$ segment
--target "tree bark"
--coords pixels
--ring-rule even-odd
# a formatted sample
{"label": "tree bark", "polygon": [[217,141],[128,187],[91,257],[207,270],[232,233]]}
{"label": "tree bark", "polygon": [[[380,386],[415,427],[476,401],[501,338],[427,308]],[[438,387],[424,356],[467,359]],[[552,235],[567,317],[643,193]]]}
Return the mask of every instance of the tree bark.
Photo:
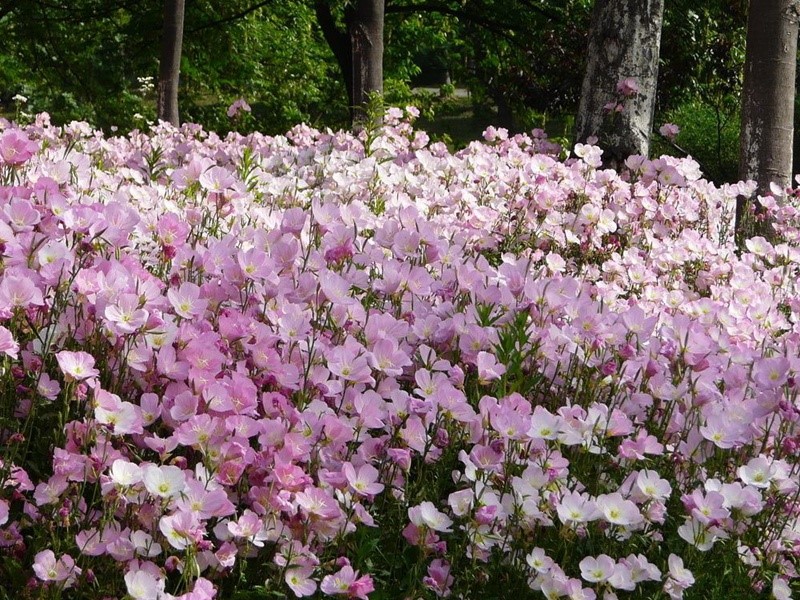
{"label": "tree bark", "polygon": [[[800,0],[751,0],[748,17],[742,105],[739,176],[743,180],[754,180],[757,184],[757,194],[765,196],[770,194],[770,184],[774,183],[783,188],[791,186],[793,150],[793,128],[798,32],[798,17],[800,13]],[[771,228],[764,221],[751,232],[744,232],[747,208],[752,199],[740,197],[737,202],[736,227],[738,237],[746,233],[765,233]],[[755,215],[763,213],[758,203],[755,207]]]}
{"label": "tree bark", "polygon": [[358,0],[347,16],[348,33],[350,38],[352,62],[352,87],[353,125],[356,130],[365,124],[368,117],[366,109],[373,94],[383,95],[384,20],[385,4],[384,0]]}
{"label": "tree bark", "polygon": [[177,127],[180,122],[179,115],[178,94],[184,22],[185,0],[164,0],[164,10],[163,27],[159,68],[157,116],[159,120],[166,121]]}
{"label": "tree bark", "polygon": [[[579,110],[576,122],[576,141],[583,142],[594,136],[604,151],[604,161],[610,165],[616,165],[632,154],[648,155],[655,103],[664,0],[596,0],[590,29],[586,72],[583,80]],[[638,93],[623,97],[617,87],[620,82],[631,77],[638,87]],[[610,110],[611,106],[622,106],[621,112]]]}
{"label": "tree bark", "polygon": [[337,26],[328,0],[315,0],[315,10],[318,22],[324,36],[336,59],[346,87],[351,120],[354,129],[358,129],[364,125],[366,117],[366,109],[370,95],[383,92],[383,78],[384,24],[385,0],[359,0],[354,4],[345,9],[344,20],[346,31],[342,30]]}

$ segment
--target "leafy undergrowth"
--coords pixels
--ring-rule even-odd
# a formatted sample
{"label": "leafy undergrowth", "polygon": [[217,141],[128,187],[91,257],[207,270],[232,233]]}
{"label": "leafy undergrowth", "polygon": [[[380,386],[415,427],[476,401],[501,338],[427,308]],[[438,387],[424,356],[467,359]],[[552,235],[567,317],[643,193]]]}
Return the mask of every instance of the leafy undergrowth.
{"label": "leafy undergrowth", "polygon": [[355,136],[296,127],[284,137],[216,135],[190,125],[107,139],[83,123],[52,127],[44,114],[25,129],[6,124],[0,136],[0,252],[0,428],[0,598],[246,598],[324,596],[359,598],[788,598],[797,576],[798,486],[798,219],[791,198],[770,205],[781,244],[754,237],[739,254],[733,246],[732,219],[736,196],[753,192],[750,184],[714,188],[691,160],[630,158],[621,173],[600,169],[600,149],[578,145],[569,157],[549,140],[488,129],[484,141],[452,154],[390,110],[384,128]]}

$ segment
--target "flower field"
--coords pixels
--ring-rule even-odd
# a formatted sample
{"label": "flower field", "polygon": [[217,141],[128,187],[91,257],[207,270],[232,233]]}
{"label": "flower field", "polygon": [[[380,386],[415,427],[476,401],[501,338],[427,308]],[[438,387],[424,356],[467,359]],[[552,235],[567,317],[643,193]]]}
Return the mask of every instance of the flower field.
{"label": "flower field", "polygon": [[538,134],[512,137],[497,129],[455,155],[411,126],[409,114],[392,109],[382,129],[355,136],[298,126],[284,137],[216,135],[191,125],[108,139],[84,123],[53,127],[45,114],[23,129],[5,123],[0,141],[0,598],[130,598],[134,600],[317,597],[388,599],[483,598],[603,599],[791,598],[800,552],[800,403],[800,214],[792,201],[765,200],[775,220],[776,239],[750,238],[740,253],[732,242],[735,204],[753,185],[713,187],[692,160],[630,158],[620,173],[601,169],[599,148],[579,145],[570,154]]}

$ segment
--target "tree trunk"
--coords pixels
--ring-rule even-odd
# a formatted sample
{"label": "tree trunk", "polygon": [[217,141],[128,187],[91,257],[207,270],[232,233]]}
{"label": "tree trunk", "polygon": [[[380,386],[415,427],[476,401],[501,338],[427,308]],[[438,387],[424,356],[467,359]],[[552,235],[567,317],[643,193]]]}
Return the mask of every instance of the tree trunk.
{"label": "tree trunk", "polygon": [[[610,165],[616,165],[632,154],[648,155],[655,103],[664,0],[596,0],[590,30],[586,72],[583,80],[579,112],[576,122],[576,141],[583,142],[594,136],[604,151],[604,161]],[[635,84],[618,87],[625,80]]]}
{"label": "tree trunk", "polygon": [[161,49],[161,54],[159,68],[157,116],[159,120],[166,121],[177,127],[180,122],[179,118],[178,95],[180,68],[184,22],[185,0],[165,0]]}
{"label": "tree trunk", "polygon": [[363,127],[366,117],[366,109],[370,95],[383,93],[383,43],[385,0],[357,0],[355,4],[347,7],[344,16],[346,31],[342,31],[337,25],[331,11],[329,0],[315,0],[315,12],[324,36],[336,59],[346,87],[352,126],[356,129]]}
{"label": "tree trunk", "polygon": [[[783,188],[790,187],[792,172],[794,99],[800,0],[751,0],[748,17],[742,107],[739,175],[742,180],[753,180],[757,182],[757,194],[764,196],[770,194],[770,184],[774,183]],[[757,219],[753,230],[745,231],[750,198],[740,197],[737,202],[736,229],[739,239],[751,233],[766,234],[772,228],[762,219]],[[762,213],[761,205],[756,204],[755,217]]]}
{"label": "tree trunk", "polygon": [[384,0],[358,0],[348,15],[347,22],[351,46],[352,66],[352,77],[353,125],[356,129],[364,125],[368,116],[366,110],[372,95],[383,93],[384,16],[385,6]]}

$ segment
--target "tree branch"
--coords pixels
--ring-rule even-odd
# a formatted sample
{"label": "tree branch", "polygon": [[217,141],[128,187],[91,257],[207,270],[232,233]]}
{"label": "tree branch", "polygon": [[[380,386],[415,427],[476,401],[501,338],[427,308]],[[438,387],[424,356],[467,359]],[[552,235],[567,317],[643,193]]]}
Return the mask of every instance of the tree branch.
{"label": "tree branch", "polygon": [[263,0],[241,11],[230,16],[206,23],[192,29],[187,33],[193,33],[235,21],[239,20],[271,3],[274,0]]}
{"label": "tree branch", "polygon": [[482,27],[514,43],[519,44],[519,40],[517,40],[513,34],[517,29],[510,24],[496,21],[478,15],[474,15],[464,10],[455,9],[450,7],[432,3],[423,3],[402,6],[394,5],[387,5],[385,9],[386,14],[394,13],[396,14],[426,12],[432,12],[450,16],[462,21],[472,23]]}
{"label": "tree branch", "polygon": [[332,13],[328,0],[315,0],[314,4],[317,20],[324,37],[338,64],[348,94],[348,107],[353,105],[353,94],[352,85],[353,77],[350,38],[347,32],[338,27]]}

